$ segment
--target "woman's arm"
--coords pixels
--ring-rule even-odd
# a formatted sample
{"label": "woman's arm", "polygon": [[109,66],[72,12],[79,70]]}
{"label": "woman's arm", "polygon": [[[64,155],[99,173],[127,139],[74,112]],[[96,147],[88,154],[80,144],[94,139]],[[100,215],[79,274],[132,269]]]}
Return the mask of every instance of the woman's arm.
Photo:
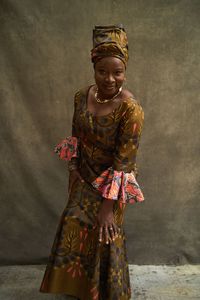
{"label": "woman's arm", "polygon": [[125,203],[133,203],[136,201],[143,201],[144,199],[143,195],[135,179],[136,171],[137,173],[136,164],[136,157],[143,125],[144,115],[142,108],[138,103],[132,102],[122,117],[117,141],[116,150],[114,154],[113,166],[104,172],[93,182],[93,186],[99,190],[104,198],[98,217],[100,229],[99,239],[102,239],[102,234],[106,236],[106,241],[111,238],[116,237],[118,233],[117,230],[109,229],[110,228],[116,228],[113,218],[113,208],[114,200],[119,200]]}
{"label": "woman's arm", "polygon": [[79,134],[77,128],[77,124],[76,120],[78,101],[78,93],[76,93],[74,99],[74,110],[72,122],[72,136],[70,136],[65,139],[55,147],[55,151],[59,156],[59,157],[67,162],[69,174],[69,182],[68,189],[69,195],[73,184],[76,180],[80,180],[81,182],[85,182],[84,181],[79,172],[80,147],[80,143]]}
{"label": "woman's arm", "polygon": [[79,165],[80,149],[80,145],[79,134],[77,128],[77,124],[76,120],[78,101],[78,94],[75,94],[74,101],[74,111],[72,121],[72,136],[77,138],[78,143],[77,150],[79,154],[77,157],[71,159],[68,163],[69,178],[68,191],[68,192],[70,195],[71,191],[73,185],[76,180],[80,180],[82,184],[84,181],[80,174],[79,169]]}

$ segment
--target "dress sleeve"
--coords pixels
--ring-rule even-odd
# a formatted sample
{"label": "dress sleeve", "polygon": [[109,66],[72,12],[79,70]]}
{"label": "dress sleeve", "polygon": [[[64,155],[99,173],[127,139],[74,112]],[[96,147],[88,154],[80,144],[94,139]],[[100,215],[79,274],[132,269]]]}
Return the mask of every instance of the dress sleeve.
{"label": "dress sleeve", "polygon": [[104,198],[112,200],[119,200],[125,203],[132,203],[144,201],[144,197],[139,185],[136,180],[137,171],[136,164],[136,157],[142,130],[144,117],[144,113],[142,107],[138,103],[133,101],[129,105],[127,109],[122,116],[120,124],[119,133],[117,137],[116,150],[114,154],[114,158],[113,165],[102,173],[99,177],[98,176],[92,184],[101,193]]}
{"label": "dress sleeve", "polygon": [[79,156],[78,147],[78,140],[76,137],[70,136],[68,137],[67,137],[58,144],[56,146],[54,150],[56,154],[57,153],[59,157],[59,158],[67,161],[71,161],[73,158],[77,158]]}
{"label": "dress sleeve", "polygon": [[137,176],[136,158],[139,145],[139,141],[140,139],[143,126],[144,117],[144,113],[142,107],[137,103],[134,102],[129,104],[127,110],[122,117],[120,125],[119,134],[117,140],[116,150],[114,160],[113,167],[115,170],[129,172],[133,171]]}
{"label": "dress sleeve", "polygon": [[56,146],[54,150],[58,155],[60,159],[67,161],[68,161],[69,170],[75,169],[78,167],[79,149],[80,148],[79,145],[80,145],[79,140],[78,133],[76,127],[77,104],[77,95],[76,93],[74,100],[74,112],[72,122],[72,136],[69,136],[67,137],[58,144]]}

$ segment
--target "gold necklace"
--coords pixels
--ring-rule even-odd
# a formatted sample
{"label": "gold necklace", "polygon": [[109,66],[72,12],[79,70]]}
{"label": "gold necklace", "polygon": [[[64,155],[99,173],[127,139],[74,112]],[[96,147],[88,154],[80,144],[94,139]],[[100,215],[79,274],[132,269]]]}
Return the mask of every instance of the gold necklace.
{"label": "gold necklace", "polygon": [[121,86],[116,94],[110,99],[102,99],[98,98],[98,86],[97,88],[94,96],[95,96],[96,101],[101,104],[103,104],[113,100],[120,94],[122,90],[122,86]]}

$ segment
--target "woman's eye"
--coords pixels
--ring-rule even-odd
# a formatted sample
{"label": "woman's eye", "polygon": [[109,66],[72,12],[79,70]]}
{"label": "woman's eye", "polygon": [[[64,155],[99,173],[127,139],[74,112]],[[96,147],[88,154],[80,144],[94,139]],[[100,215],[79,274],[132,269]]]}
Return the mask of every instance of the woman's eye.
{"label": "woman's eye", "polygon": [[99,72],[101,75],[105,75],[106,72],[103,70],[99,70]]}
{"label": "woman's eye", "polygon": [[121,75],[122,71],[116,71],[115,74],[117,75]]}

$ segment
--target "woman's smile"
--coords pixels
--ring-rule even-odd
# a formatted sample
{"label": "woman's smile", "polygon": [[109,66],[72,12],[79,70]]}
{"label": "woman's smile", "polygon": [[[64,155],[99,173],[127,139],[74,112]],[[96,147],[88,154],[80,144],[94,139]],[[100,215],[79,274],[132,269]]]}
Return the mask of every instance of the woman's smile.
{"label": "woman's smile", "polygon": [[116,88],[116,86],[114,85],[104,85],[105,89],[110,90],[112,90]]}
{"label": "woman's smile", "polygon": [[95,80],[98,87],[100,97],[102,98],[106,98],[107,97],[111,98],[118,92],[124,81],[125,77],[125,66],[123,62],[118,58],[114,57],[105,57],[100,60],[100,61],[96,63],[95,68]]}

